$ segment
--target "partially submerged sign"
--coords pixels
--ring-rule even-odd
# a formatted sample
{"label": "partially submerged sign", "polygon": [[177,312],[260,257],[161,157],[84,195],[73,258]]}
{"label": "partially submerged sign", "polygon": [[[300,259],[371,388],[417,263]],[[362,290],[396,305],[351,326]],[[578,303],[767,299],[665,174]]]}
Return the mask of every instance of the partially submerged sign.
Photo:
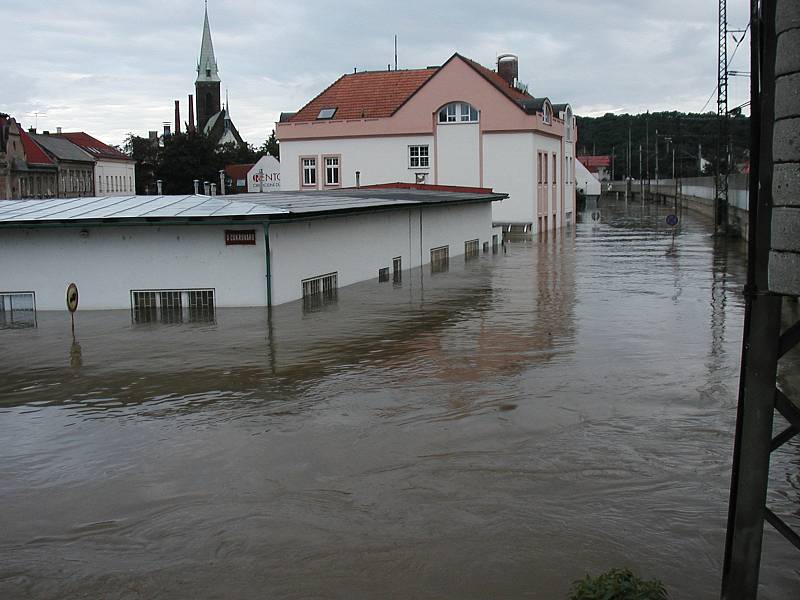
{"label": "partially submerged sign", "polygon": [[67,288],[66,295],[66,305],[68,310],[73,313],[77,310],[79,298],[78,289],[76,283],[70,283]]}

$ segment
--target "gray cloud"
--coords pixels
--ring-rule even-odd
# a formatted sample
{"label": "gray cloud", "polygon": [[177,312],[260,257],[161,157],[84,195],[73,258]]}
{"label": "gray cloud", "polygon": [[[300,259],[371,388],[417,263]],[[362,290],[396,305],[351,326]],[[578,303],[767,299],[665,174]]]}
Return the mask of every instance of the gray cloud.
{"label": "gray cloud", "polygon": [[[265,0],[210,0],[209,11],[213,38],[223,84],[230,91],[231,111],[240,132],[250,143],[261,144],[281,111],[296,110],[343,73],[366,69],[385,69],[393,60],[393,35],[398,34],[400,68],[413,68],[442,63],[456,50],[490,67],[499,53],[512,52],[520,56],[520,75],[534,94],[572,103],[579,115],[673,109],[697,111],[703,106],[716,84],[716,3],[684,0],[569,0],[563,3],[535,0],[391,2],[350,0],[293,2]],[[181,99],[184,119],[187,114],[186,99],[193,86],[203,18],[202,0],[141,0],[134,4],[104,1],[4,0],[6,66],[0,108],[32,126],[35,112],[40,111],[39,128],[85,130],[109,142],[121,143],[128,131],[143,135],[172,119],[173,99]],[[748,3],[730,3],[729,18],[732,29],[746,25]],[[731,81],[731,104],[747,100],[748,81],[739,77]],[[738,52],[733,68],[748,70],[747,41]]]}

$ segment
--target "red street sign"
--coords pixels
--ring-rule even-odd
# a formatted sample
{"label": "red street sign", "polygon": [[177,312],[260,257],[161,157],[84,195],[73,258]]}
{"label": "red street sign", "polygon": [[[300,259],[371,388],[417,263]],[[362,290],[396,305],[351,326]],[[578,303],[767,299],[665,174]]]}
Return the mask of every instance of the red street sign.
{"label": "red street sign", "polygon": [[225,245],[256,245],[256,235],[255,230],[225,230]]}

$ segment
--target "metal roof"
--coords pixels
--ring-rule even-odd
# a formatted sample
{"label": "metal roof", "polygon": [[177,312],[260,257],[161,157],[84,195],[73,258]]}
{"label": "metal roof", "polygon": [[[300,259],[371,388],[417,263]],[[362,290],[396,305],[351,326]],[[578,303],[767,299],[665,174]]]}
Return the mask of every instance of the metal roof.
{"label": "metal roof", "polygon": [[61,137],[55,135],[39,134],[30,134],[31,138],[40,146],[60,160],[76,161],[94,163],[95,159],[92,156],[70,141]]}
{"label": "metal roof", "polygon": [[470,202],[486,202],[506,198],[505,194],[490,192],[450,192],[402,189],[347,189],[327,192],[278,192],[256,193],[228,196],[182,195],[90,197],[62,199],[22,200],[0,201],[0,225],[57,222],[85,223],[103,221],[134,221],[187,220],[198,221],[233,218],[260,221],[357,212],[368,210],[400,208],[410,206]]}

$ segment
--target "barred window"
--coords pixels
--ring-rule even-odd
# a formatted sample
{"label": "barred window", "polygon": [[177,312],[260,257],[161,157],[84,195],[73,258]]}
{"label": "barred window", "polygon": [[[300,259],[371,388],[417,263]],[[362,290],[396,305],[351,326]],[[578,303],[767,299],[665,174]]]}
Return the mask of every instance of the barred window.
{"label": "barred window", "polygon": [[185,290],[173,289],[171,290],[131,290],[131,299],[132,315],[134,323],[147,323],[157,321],[167,323],[196,322],[194,321],[206,322],[214,320],[214,289],[191,289]]}
{"label": "barred window", "polygon": [[305,309],[316,309],[337,299],[338,273],[335,272],[302,280],[301,282],[303,303]]}
{"label": "barred window", "polygon": [[449,268],[449,246],[440,247],[431,249],[430,253],[431,261],[431,273],[447,272]]}
{"label": "barred window", "polygon": [[35,297],[34,292],[0,292],[0,328],[15,328],[36,327]]}
{"label": "barred window", "polygon": [[479,240],[477,239],[465,241],[465,249],[464,253],[467,260],[477,257],[479,254]]}

